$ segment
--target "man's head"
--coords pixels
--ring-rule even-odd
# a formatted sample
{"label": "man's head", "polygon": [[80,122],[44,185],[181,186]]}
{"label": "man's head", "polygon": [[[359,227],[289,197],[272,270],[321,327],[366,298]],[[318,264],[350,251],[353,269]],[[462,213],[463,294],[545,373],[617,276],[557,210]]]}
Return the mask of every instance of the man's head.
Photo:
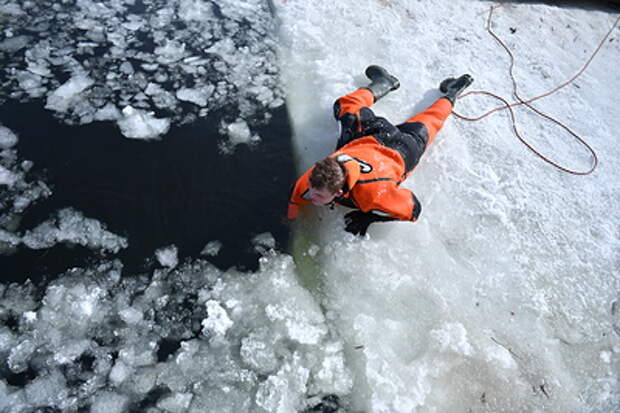
{"label": "man's head", "polygon": [[346,170],[334,158],[328,157],[320,161],[316,162],[315,166],[309,178],[310,182],[310,197],[313,204],[318,205],[325,205],[330,203],[337,197],[343,194],[343,189],[346,178]]}

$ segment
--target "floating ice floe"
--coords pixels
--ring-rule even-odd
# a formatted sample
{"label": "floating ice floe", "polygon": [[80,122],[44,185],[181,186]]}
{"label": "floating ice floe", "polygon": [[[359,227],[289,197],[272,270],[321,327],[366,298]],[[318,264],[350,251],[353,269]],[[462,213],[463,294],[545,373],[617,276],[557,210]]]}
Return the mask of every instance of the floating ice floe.
{"label": "floating ice floe", "polygon": [[82,92],[94,84],[94,80],[83,74],[79,74],[74,76],[50,94],[47,100],[46,108],[59,112],[64,112],[68,110],[70,106],[79,101]]}
{"label": "floating ice floe", "polygon": [[245,120],[238,118],[235,122],[228,124],[221,124],[222,134],[228,137],[228,140],[221,142],[219,146],[223,153],[232,153],[238,144],[254,144],[260,141],[260,137],[257,135],[253,135],[248,124]]}
{"label": "floating ice floe", "polygon": [[153,112],[147,112],[143,110],[134,108],[130,106],[126,106],[123,110],[123,118],[117,121],[123,135],[128,138],[137,139],[158,139],[167,133],[170,127],[170,119],[160,119],[155,117]]}
{"label": "floating ice floe", "polygon": [[158,261],[162,266],[169,268],[175,268],[178,264],[179,261],[178,256],[178,248],[174,245],[169,246],[161,248],[156,250],[155,254]]}
{"label": "floating ice floe", "polygon": [[49,248],[58,243],[65,243],[83,246],[92,249],[115,253],[128,246],[127,240],[106,230],[105,225],[94,219],[84,217],[82,213],[71,208],[66,208],[57,212],[55,217],[41,224],[32,230],[26,232],[22,238],[22,243],[33,249],[42,249]]}
{"label": "floating ice floe", "polygon": [[11,187],[20,179],[20,176],[14,173],[0,165],[0,185],[3,185]]}
{"label": "floating ice floe", "polygon": [[207,105],[208,98],[211,96],[215,88],[213,86],[209,86],[196,89],[186,88],[179,89],[176,94],[176,96],[179,100],[193,103],[199,106],[203,107]]}
{"label": "floating ice floe", "polygon": [[202,250],[200,254],[204,256],[214,256],[218,255],[223,245],[221,241],[215,240],[213,241],[208,242]]}
{"label": "floating ice floe", "polygon": [[14,132],[4,126],[0,125],[0,149],[7,149],[12,147],[18,143],[18,139]]}

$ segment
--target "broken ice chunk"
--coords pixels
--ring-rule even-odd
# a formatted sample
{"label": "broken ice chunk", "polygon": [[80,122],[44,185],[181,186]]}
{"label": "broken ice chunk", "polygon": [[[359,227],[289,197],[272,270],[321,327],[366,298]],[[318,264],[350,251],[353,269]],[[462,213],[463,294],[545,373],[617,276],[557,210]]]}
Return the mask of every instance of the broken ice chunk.
{"label": "broken ice chunk", "polygon": [[155,254],[158,261],[162,266],[169,268],[175,268],[178,264],[178,248],[173,245],[161,248],[156,250]]}
{"label": "broken ice chunk", "polygon": [[0,166],[0,185],[5,185],[9,187],[11,187],[18,181],[20,177],[19,175],[12,172],[1,165]]}
{"label": "broken ice chunk", "polygon": [[226,134],[228,137],[228,141],[224,142],[220,145],[220,149],[225,153],[232,153],[237,145],[242,144],[252,144],[260,141],[260,137],[257,135],[252,135],[249,127],[245,120],[239,117],[236,121],[226,126],[222,125],[221,130],[222,134]]}
{"label": "broken ice chunk", "polygon": [[20,373],[26,370],[28,366],[28,362],[30,358],[36,349],[36,345],[30,340],[26,339],[16,346],[12,348],[9,356],[7,360],[7,364],[10,370],[15,373]]}
{"label": "broken ice chunk", "polygon": [[242,359],[248,366],[262,374],[268,374],[276,370],[278,366],[278,359],[275,353],[273,345],[274,339],[269,337],[269,330],[261,330],[260,332],[251,334],[241,340],[241,345],[240,354]]}
{"label": "broken ice chunk", "polygon": [[134,369],[126,364],[121,360],[117,360],[112,369],[110,370],[109,377],[110,382],[115,386],[119,385],[128,378],[132,374]]}
{"label": "broken ice chunk", "polygon": [[226,331],[233,325],[232,319],[231,321],[226,311],[216,300],[210,300],[206,302],[208,317],[202,321],[203,329],[203,334],[208,335],[211,333],[218,335],[225,335]]}
{"label": "broken ice chunk", "polygon": [[157,56],[157,60],[159,63],[166,64],[172,63],[178,61],[182,59],[186,56],[185,44],[172,40],[167,40],[164,46],[157,47],[154,51]]}
{"label": "broken ice chunk", "polygon": [[0,327],[0,353],[5,353],[15,346],[16,338],[12,331],[6,327]]}
{"label": "broken ice chunk", "polygon": [[94,84],[94,81],[85,75],[79,74],[74,76],[49,95],[47,101],[46,108],[59,112],[64,112],[79,99],[79,94]]}
{"label": "broken ice chunk", "polygon": [[49,248],[57,243],[64,242],[71,244],[81,245],[88,248],[96,250],[100,249],[104,251],[115,253],[128,246],[127,240],[106,230],[105,226],[95,219],[86,218],[79,212],[71,208],[65,208],[56,213],[56,217],[41,224],[34,229],[26,233],[22,238],[23,243],[30,248],[35,249],[40,249]]}
{"label": "broken ice chunk", "polygon": [[99,393],[95,400],[91,406],[90,413],[121,413],[125,412],[128,404],[128,400],[127,396],[122,395],[112,392],[102,392],[104,393]]}
{"label": "broken ice chunk", "polygon": [[190,404],[194,395],[190,393],[173,393],[175,394],[166,397],[158,401],[157,407],[167,412],[174,413],[181,413],[186,411]]}
{"label": "broken ice chunk", "polygon": [[10,53],[14,53],[23,48],[27,46],[31,39],[30,37],[21,35],[23,36],[18,36],[6,39],[0,42],[0,51]]}
{"label": "broken ice chunk", "polygon": [[215,87],[211,85],[200,88],[193,89],[189,88],[184,88],[180,89],[176,92],[176,96],[178,100],[190,102],[202,107],[206,106],[208,99],[211,95],[215,89]]}
{"label": "broken ice chunk", "polygon": [[263,254],[267,252],[268,250],[272,250],[276,248],[276,243],[275,239],[271,233],[267,232],[256,235],[252,240],[252,242],[256,251]]}
{"label": "broken ice chunk", "polygon": [[250,141],[251,135],[250,129],[245,121],[241,119],[237,119],[233,124],[228,125],[227,130],[230,141],[235,145],[241,143],[247,143]]}
{"label": "broken ice chunk", "polygon": [[216,256],[220,251],[223,245],[221,241],[215,240],[207,243],[205,247],[203,249],[200,254],[204,256]]}
{"label": "broken ice chunk", "polygon": [[131,106],[126,106],[122,111],[124,117],[117,122],[123,135],[128,138],[139,139],[157,139],[162,135],[166,134],[170,127],[170,120],[165,118],[161,119],[155,117],[153,112],[149,112],[139,109],[135,109]]}
{"label": "broken ice chunk", "polygon": [[107,103],[105,106],[97,111],[94,116],[94,120],[101,121],[110,121],[114,120],[115,121],[121,118],[121,113],[115,105],[111,103]]}
{"label": "broken ice chunk", "polygon": [[17,136],[9,129],[1,125],[0,126],[0,149],[7,149],[12,147],[17,144],[18,140]]}
{"label": "broken ice chunk", "polygon": [[26,387],[25,392],[26,398],[30,405],[38,407],[48,406],[49,407],[60,407],[62,402],[66,400],[68,396],[68,390],[65,378],[58,370],[54,370],[51,374],[37,378]]}
{"label": "broken ice chunk", "polygon": [[120,311],[119,310],[119,315],[123,321],[124,321],[128,324],[137,324],[143,320],[143,312],[133,307],[129,307]]}

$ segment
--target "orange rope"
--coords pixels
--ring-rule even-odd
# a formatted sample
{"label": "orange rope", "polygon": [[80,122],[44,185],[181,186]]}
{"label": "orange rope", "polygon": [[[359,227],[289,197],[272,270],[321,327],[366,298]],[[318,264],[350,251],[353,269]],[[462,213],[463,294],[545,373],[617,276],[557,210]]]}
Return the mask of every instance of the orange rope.
{"label": "orange rope", "polygon": [[[500,4],[491,6],[487,22],[487,30],[490,34],[504,49],[510,57],[510,65],[509,72],[513,86],[513,95],[518,101],[514,103],[509,103],[506,99],[488,91],[471,91],[459,96],[459,100],[470,95],[479,94],[491,96],[501,101],[503,105],[490,110],[483,114],[477,117],[467,117],[456,112],[452,113],[460,119],[471,121],[477,121],[486,117],[495,112],[508,109],[511,119],[514,132],[518,139],[533,152],[546,162],[563,171],[577,175],[587,175],[592,173],[598,165],[598,158],[596,153],[590,145],[581,137],[565,125],[556,119],[532,106],[531,103],[548,96],[567,86],[580,76],[586,69],[600,50],[620,20],[620,16],[615,22],[583,67],[570,79],[559,86],[543,94],[527,100],[522,99],[517,91],[517,83],[513,71],[515,63],[515,59],[513,54],[506,44],[495,34],[491,28],[491,23],[494,10],[503,6]],[[577,171],[563,166],[547,157],[537,150],[528,142],[522,137],[517,128],[516,119],[513,108],[520,105],[524,105],[539,115],[561,127],[587,148],[592,155],[593,159],[592,167],[586,171]]]}

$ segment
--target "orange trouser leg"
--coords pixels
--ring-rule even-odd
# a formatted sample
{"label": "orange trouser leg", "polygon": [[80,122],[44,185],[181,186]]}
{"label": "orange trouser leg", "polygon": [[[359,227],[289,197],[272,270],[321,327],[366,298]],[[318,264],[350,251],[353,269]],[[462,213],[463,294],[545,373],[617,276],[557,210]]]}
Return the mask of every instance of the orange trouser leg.
{"label": "orange trouser leg", "polygon": [[337,99],[335,105],[335,117],[338,119],[346,114],[358,115],[359,111],[362,107],[369,107],[373,105],[374,101],[374,97],[371,91],[365,88],[360,88],[353,92]]}
{"label": "orange trouser leg", "polygon": [[440,98],[429,107],[423,111],[409,119],[405,123],[421,122],[427,127],[428,135],[427,148],[432,143],[437,133],[443,126],[444,122],[451,113],[452,109],[452,105],[448,99],[444,98]]}

